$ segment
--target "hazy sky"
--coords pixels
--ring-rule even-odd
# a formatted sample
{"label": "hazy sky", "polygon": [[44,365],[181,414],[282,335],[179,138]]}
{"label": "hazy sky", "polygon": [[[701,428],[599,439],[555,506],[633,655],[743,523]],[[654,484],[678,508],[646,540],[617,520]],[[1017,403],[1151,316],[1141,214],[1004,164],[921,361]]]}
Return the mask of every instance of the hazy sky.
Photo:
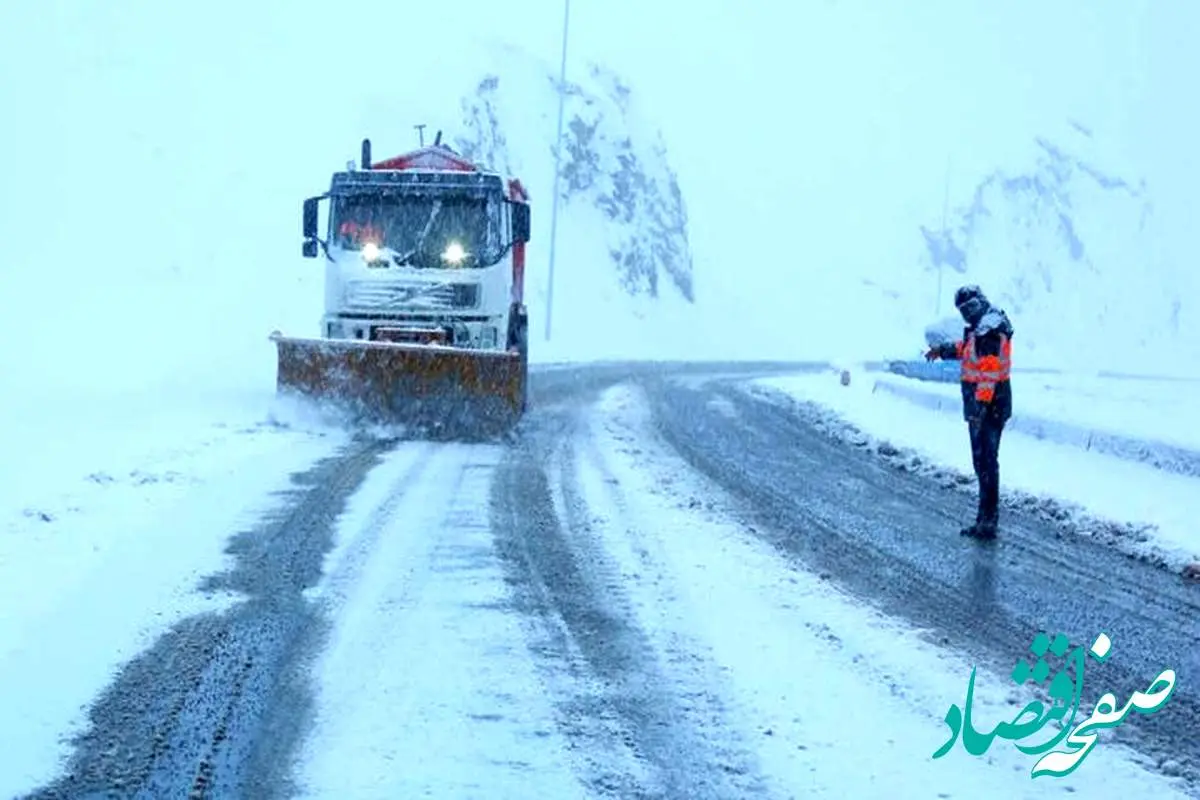
{"label": "hazy sky", "polygon": [[[649,3],[644,0],[574,0],[569,70],[581,70],[587,58],[599,58],[625,74],[664,132],[693,214],[701,270],[705,251],[743,222],[771,220],[814,247],[809,256],[836,271],[897,256],[896,242],[939,216],[948,161],[957,198],[965,197],[979,177],[1001,165],[1027,166],[1033,135],[1054,135],[1074,118],[1097,130],[1096,156],[1112,171],[1148,177],[1160,217],[1174,222],[1180,254],[1191,250],[1196,163],[1191,102],[1200,7],[1188,0],[1013,0],[931,0],[903,4],[864,0]],[[457,2],[454,7],[360,0],[330,3],[128,0],[25,0],[0,7],[0,168],[12,190],[0,202],[0,231],[24,245],[9,259],[9,271],[44,270],[43,241],[83,243],[93,255],[99,246],[153,246],[165,262],[207,265],[294,257],[300,199],[320,190],[366,134],[381,142],[379,153],[412,144],[412,123],[458,114],[458,96],[440,86],[441,76],[470,73],[475,36],[508,40],[557,65],[563,5],[556,0]],[[107,269],[134,278],[149,266],[132,259]]]}

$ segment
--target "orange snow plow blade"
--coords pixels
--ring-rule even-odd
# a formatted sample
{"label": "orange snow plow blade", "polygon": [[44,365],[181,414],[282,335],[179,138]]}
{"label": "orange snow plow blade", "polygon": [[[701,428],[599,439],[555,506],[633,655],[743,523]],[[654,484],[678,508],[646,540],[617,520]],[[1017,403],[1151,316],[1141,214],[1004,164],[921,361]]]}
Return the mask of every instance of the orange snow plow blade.
{"label": "orange snow plow blade", "polygon": [[347,411],[357,418],[439,431],[455,437],[477,437],[506,432],[516,424],[524,410],[526,371],[522,358],[516,353],[470,350],[438,346],[369,341],[289,338],[276,333],[270,337],[278,351],[277,392],[298,395]]}

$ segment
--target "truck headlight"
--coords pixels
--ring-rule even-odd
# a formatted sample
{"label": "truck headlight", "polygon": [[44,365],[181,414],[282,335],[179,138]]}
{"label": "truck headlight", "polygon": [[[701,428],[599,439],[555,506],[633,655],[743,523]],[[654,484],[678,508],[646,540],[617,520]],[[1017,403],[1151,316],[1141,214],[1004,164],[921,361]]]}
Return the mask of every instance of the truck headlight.
{"label": "truck headlight", "polygon": [[457,242],[451,242],[442,254],[442,259],[448,263],[455,266],[459,265],[468,255],[461,244]]}
{"label": "truck headlight", "polygon": [[363,259],[369,264],[378,261],[380,258],[380,251],[378,246],[373,242],[367,242],[362,248],[361,254]]}

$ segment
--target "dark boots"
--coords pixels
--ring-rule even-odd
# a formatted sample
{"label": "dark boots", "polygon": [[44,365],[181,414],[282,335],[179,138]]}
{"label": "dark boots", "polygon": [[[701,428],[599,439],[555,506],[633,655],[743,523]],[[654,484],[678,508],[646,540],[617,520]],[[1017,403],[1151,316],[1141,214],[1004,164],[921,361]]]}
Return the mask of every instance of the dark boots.
{"label": "dark boots", "polygon": [[987,521],[983,522],[977,522],[973,525],[960,530],[961,535],[978,539],[990,540],[997,538],[997,523],[993,521]]}
{"label": "dark boots", "polygon": [[977,512],[975,524],[961,529],[961,535],[978,539],[995,539],[997,535],[998,523],[998,512],[982,506],[988,505],[986,500],[981,499],[980,508]]}

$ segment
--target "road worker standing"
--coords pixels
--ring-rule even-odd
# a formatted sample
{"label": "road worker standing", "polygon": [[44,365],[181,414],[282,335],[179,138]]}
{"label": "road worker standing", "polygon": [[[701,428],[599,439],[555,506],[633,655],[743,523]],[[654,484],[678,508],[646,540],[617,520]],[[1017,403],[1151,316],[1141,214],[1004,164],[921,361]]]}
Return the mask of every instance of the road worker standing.
{"label": "road worker standing", "polygon": [[962,535],[985,539],[996,538],[999,514],[999,470],[998,453],[1003,430],[1012,413],[1012,393],[1010,379],[1012,325],[1004,311],[992,306],[978,286],[969,285],[956,290],[955,304],[966,323],[962,339],[931,347],[925,355],[927,360],[952,359],[960,361],[963,411],[969,429],[974,469],[979,485],[979,502],[975,525],[961,529]]}

